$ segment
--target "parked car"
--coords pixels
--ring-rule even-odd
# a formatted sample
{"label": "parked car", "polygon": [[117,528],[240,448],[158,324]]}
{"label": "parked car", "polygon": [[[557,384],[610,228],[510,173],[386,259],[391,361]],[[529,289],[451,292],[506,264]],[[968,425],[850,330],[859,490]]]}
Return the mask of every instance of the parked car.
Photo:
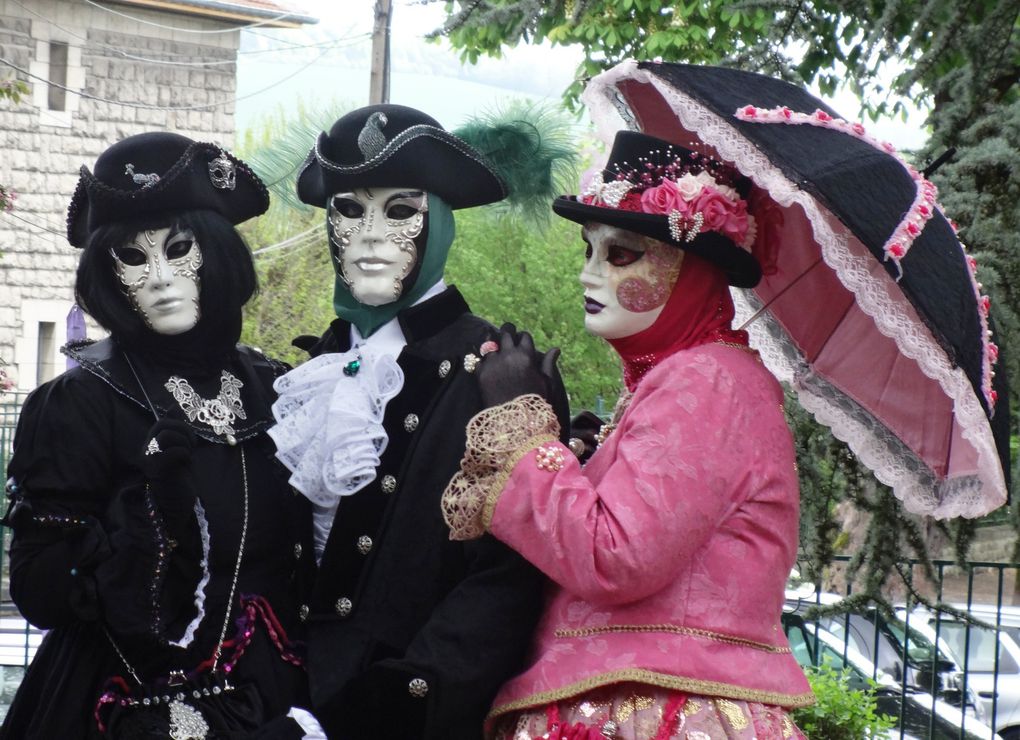
{"label": "parked car", "polygon": [[[820,626],[861,653],[866,659],[906,689],[927,692],[954,706],[960,707],[966,704],[967,714],[987,722],[983,705],[975,689],[969,686],[964,693],[962,669],[945,643],[932,639],[922,632],[897,620],[889,620],[872,607],[860,612],[820,618],[816,620]],[[803,591],[787,591],[786,609],[804,616],[814,606],[835,604],[843,598],[836,594],[821,592],[806,596]],[[967,702],[961,701],[966,694]]]}
{"label": "parked car", "polygon": [[[983,740],[1003,740],[993,730],[972,715],[965,716],[959,709],[928,693],[911,689],[903,690],[901,683],[877,667],[855,648],[826,630],[812,623],[806,623],[796,614],[784,614],[783,623],[794,654],[804,666],[827,663],[838,669],[847,669],[849,673],[849,686],[854,689],[870,689],[874,683],[878,711],[893,717],[896,724],[886,735],[887,740]],[[815,652],[816,644],[818,651],[816,663]]]}
{"label": "parked car", "polygon": [[[982,707],[985,720],[994,726],[1005,740],[1020,740],[1020,610],[1015,607],[1002,607],[1001,611],[993,605],[978,605],[952,604],[955,608],[968,612],[977,619],[992,625],[999,624],[998,636],[996,630],[970,625],[948,614],[936,615],[921,606],[910,613],[910,625],[934,638],[937,628],[939,639],[948,646],[957,663],[967,668],[967,686],[976,692]],[[905,610],[899,609],[898,614],[905,619]]]}

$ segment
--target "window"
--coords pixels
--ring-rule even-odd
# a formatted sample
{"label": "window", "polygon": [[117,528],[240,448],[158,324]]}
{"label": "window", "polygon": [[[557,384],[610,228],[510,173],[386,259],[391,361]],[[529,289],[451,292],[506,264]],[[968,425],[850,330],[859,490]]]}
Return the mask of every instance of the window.
{"label": "window", "polygon": [[37,366],[36,381],[39,385],[53,378],[57,375],[55,361],[56,349],[56,339],[55,322],[43,322],[38,323],[37,359],[36,368]]}
{"label": "window", "polygon": [[66,111],[66,89],[68,78],[68,43],[52,41],[49,44],[49,81],[47,105],[49,110],[58,111]]}
{"label": "window", "polygon": [[[1000,640],[996,639],[995,631],[954,622],[941,622],[941,636],[945,639],[957,657],[962,669],[964,650],[966,645],[968,658],[966,667],[969,671],[992,673],[995,669],[996,653],[998,653],[998,666],[1000,674],[1016,674],[1020,668]],[[969,644],[966,640],[969,631]]]}

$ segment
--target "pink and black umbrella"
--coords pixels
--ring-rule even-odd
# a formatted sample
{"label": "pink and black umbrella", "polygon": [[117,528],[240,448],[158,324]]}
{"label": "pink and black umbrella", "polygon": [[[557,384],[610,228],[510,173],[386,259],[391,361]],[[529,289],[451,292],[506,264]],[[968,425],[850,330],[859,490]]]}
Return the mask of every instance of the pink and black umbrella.
{"label": "pink and black umbrella", "polygon": [[1006,502],[1008,473],[1008,402],[1004,372],[995,373],[998,351],[990,323],[989,302],[975,276],[976,265],[938,205],[936,188],[885,144],[872,138],[863,126],[841,119],[831,108],[798,86],[761,75],[729,69],[678,64],[625,62],[591,80],[583,97],[607,142],[621,126],[641,131],[728,162],[753,181],[752,205],[759,234],[752,251],[762,264],[765,277],[754,289],[733,289],[739,313],[769,369],[796,389],[800,401],[893,490],[909,511],[938,517],[981,516]]}

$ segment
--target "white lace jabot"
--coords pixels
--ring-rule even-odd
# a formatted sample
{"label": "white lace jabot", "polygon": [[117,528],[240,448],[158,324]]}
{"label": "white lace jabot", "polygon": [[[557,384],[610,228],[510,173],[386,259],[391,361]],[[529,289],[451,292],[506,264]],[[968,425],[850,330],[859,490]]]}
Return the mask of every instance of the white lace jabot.
{"label": "white lace jabot", "polygon": [[[386,405],[403,387],[404,376],[395,358],[364,344],[344,353],[327,353],[312,359],[278,378],[273,385],[279,396],[271,408],[277,423],[267,432],[276,444],[278,458],[292,473],[289,483],[313,503],[316,555],[320,558],[341,497],[355,493],[373,480],[388,438],[382,423]],[[353,362],[360,363],[352,374]]]}

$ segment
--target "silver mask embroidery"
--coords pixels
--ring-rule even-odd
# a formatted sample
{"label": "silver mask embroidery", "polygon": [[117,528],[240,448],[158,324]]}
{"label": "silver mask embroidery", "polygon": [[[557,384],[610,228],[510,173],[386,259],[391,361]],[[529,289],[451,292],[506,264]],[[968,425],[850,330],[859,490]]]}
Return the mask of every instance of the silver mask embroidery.
{"label": "silver mask embroidery", "polygon": [[422,191],[403,188],[374,188],[336,194],[329,200],[327,217],[332,256],[337,274],[357,300],[368,305],[382,305],[398,299],[403,291],[403,282],[418,260],[418,250],[415,240],[423,233],[428,204],[427,194]]}

